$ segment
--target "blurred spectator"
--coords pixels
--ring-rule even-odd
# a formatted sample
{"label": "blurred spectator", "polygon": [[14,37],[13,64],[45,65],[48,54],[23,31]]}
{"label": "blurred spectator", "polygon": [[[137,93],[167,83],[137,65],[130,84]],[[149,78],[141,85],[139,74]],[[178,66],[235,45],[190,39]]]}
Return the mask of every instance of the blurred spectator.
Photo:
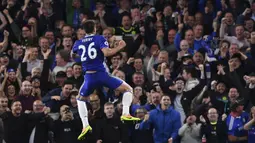
{"label": "blurred spectator", "polygon": [[220,31],[220,35],[223,39],[224,36],[224,39],[228,40],[230,43],[234,43],[238,44],[238,46],[239,48],[248,47],[250,46],[248,41],[247,40],[244,35],[244,29],[243,25],[235,25],[235,35],[237,36],[233,36],[233,34],[231,38],[231,36],[226,36],[224,31],[226,24],[226,20],[228,19],[223,19],[222,22]]}
{"label": "blurred spectator", "polygon": [[2,82],[2,91],[8,91],[8,87],[9,85],[13,85],[15,89],[14,88],[15,92],[17,92],[18,93],[20,89],[21,85],[21,81],[19,75],[19,71],[15,71],[14,69],[7,69],[9,70],[5,71],[4,76],[4,80]]}
{"label": "blurred spectator", "polygon": [[34,76],[34,78],[33,76],[31,80],[32,86],[32,95],[34,96],[38,96],[41,100],[41,97],[45,95],[43,91],[40,89],[40,83],[41,85],[40,80],[40,78],[36,76]]}
{"label": "blurred spectator", "polygon": [[[89,118],[89,122],[92,128],[95,129],[97,128],[97,125],[100,121],[101,120],[105,117],[104,110],[101,106],[101,100],[100,100],[98,95],[96,94],[92,94],[90,97],[90,101],[88,106],[89,112],[88,114]],[[96,134],[92,134],[86,138],[85,141],[86,142],[95,142],[98,140],[96,139],[97,135]]]}
{"label": "blurred spectator", "polygon": [[[53,139],[53,132],[52,134],[53,126],[53,119],[51,119],[48,115],[39,120],[35,120],[28,123],[28,129],[30,132],[29,136],[30,134],[29,142],[47,143],[48,141],[52,141]],[[42,113],[45,107],[45,105],[40,100],[36,100],[33,104],[33,112],[29,114],[31,114]]]}
{"label": "blurred spectator", "polygon": [[77,31],[77,39],[80,40],[86,35],[85,31],[81,28],[80,27]]}
{"label": "blurred spectator", "polygon": [[62,41],[62,43],[63,49],[69,53],[71,52],[73,45],[72,37],[66,36],[62,38],[63,43]]}
{"label": "blurred spectator", "polygon": [[61,71],[57,72],[56,76],[55,87],[58,88],[63,86],[65,80],[67,80],[67,75],[64,71]]}
{"label": "blurred spectator", "polygon": [[197,78],[196,77],[196,72],[194,68],[188,68],[190,67],[183,69],[182,77],[185,79],[185,84],[184,91],[188,91],[195,87],[195,86],[199,84],[199,82]]}
{"label": "blurred spectator", "polygon": [[117,26],[117,22],[114,16],[113,17],[110,15],[110,11],[107,11],[105,7],[105,2],[107,1],[101,0],[97,0],[96,3],[96,9],[94,10],[94,14],[96,18],[97,16],[100,20],[100,23],[103,29],[105,29],[108,25],[109,27],[113,27]]}
{"label": "blurred spectator", "polygon": [[56,65],[53,70],[53,72],[55,75],[60,71],[66,71],[66,68],[70,66],[72,66],[73,63],[68,61],[71,60],[68,58],[70,58],[69,54],[70,56],[70,53],[64,50],[59,51],[56,55]]}
{"label": "blurred spectator", "polygon": [[72,80],[74,83],[75,88],[79,89],[80,88],[82,84],[84,79],[82,69],[82,67],[80,63],[74,63],[72,66],[73,72],[73,76],[68,78],[68,80]]}
{"label": "blurred spectator", "polygon": [[[178,106],[180,101],[182,107],[184,111],[186,116],[190,114],[194,109],[192,109],[192,101],[193,101],[195,97],[197,97],[199,93],[201,93],[203,89],[205,86],[204,76],[203,74],[204,70],[201,65],[200,71],[201,73],[201,78],[200,82],[197,78],[194,78],[196,74],[195,68],[191,67],[184,68],[183,71],[182,75],[183,79],[180,79],[183,81],[185,80],[185,86],[184,86],[183,90],[181,85],[178,85],[178,91],[176,85],[171,87],[170,85],[169,89],[176,92],[178,93],[173,94],[172,99],[173,104],[177,103],[177,107]],[[179,110],[182,110],[181,107],[179,107],[178,111]],[[186,85],[186,90],[185,92],[185,87]],[[182,117],[184,117],[183,114]],[[180,84],[182,84],[181,82]],[[176,98],[178,99],[175,99]]]}
{"label": "blurred spectator", "polygon": [[135,72],[132,76],[132,81],[135,87],[136,86],[140,86],[144,87],[145,85],[145,78],[144,80],[145,77],[143,76],[145,75],[140,72]]}
{"label": "blurred spectator", "polygon": [[109,28],[105,28],[102,34],[103,34],[104,38],[107,39],[107,40],[110,44],[110,38],[112,38],[113,34],[113,29]]}
{"label": "blurred spectator", "polygon": [[[153,133],[152,129],[146,130],[142,130],[138,129],[140,128],[140,123],[136,123],[136,124],[132,126],[131,135],[131,141],[134,143],[146,142],[147,143],[153,143]],[[137,109],[136,108],[135,115],[135,116],[141,119],[142,121],[147,113],[147,110],[142,107],[141,107]]]}
{"label": "blurred spectator", "polygon": [[71,111],[70,110],[69,106],[65,105],[62,105],[60,108],[60,116],[59,120],[55,121],[54,126],[54,134],[56,143],[68,143],[72,142],[74,143],[78,143],[77,138],[81,129],[80,121],[79,120],[75,120]]}
{"label": "blurred spectator", "polygon": [[45,95],[42,100],[46,105],[46,106],[50,108],[52,113],[56,113],[59,112],[61,106],[64,105],[70,105],[70,95],[71,91],[73,88],[73,84],[72,82],[67,80],[68,81],[65,81],[62,87],[63,88],[58,88],[54,89]]}
{"label": "blurred spectator", "polygon": [[147,77],[147,74],[144,68],[144,65],[142,57],[138,56],[136,57],[130,57],[127,62],[128,63],[124,63],[122,69],[126,74],[125,77],[126,75],[126,80],[127,82],[131,82],[132,78],[132,76],[135,72],[139,72],[145,75],[143,76],[146,77]]}
{"label": "blurred spectator", "polygon": [[16,97],[16,100],[20,101],[22,105],[22,110],[23,108],[22,112],[23,111],[29,110],[27,111],[32,111],[33,107],[33,103],[36,99],[37,100],[41,99],[41,95],[36,92],[32,92],[32,85],[30,81],[23,81],[21,88],[21,90],[19,96]]}
{"label": "blurred spectator", "polygon": [[158,105],[160,105],[160,101],[162,96],[163,95],[154,88],[152,90],[151,88],[150,94],[148,98],[150,98],[149,101],[150,102],[146,104],[145,107],[148,111],[152,110],[157,108]]}
{"label": "blurred spectator", "polygon": [[8,104],[8,98],[2,94],[1,93],[0,99],[0,103],[1,111],[3,112],[10,111]]}
{"label": "blurred spectator", "polygon": [[[44,59],[44,54],[42,53],[46,53],[49,52],[49,51],[50,47],[49,39],[45,37],[40,37],[39,42],[40,50],[38,54],[39,54],[39,59],[42,60]],[[50,61],[51,65],[53,61],[51,60],[53,60],[52,57],[53,59],[52,55],[50,55],[51,63]],[[50,52],[54,51],[52,50],[50,51]],[[48,53],[48,55],[49,54],[51,53]]]}
{"label": "blurred spectator", "polygon": [[197,124],[196,121],[197,120],[195,115],[191,115],[187,117],[186,122],[179,130],[179,131],[178,135],[182,137],[181,142],[182,143],[200,143],[201,141],[199,132],[201,128],[201,123]]}
{"label": "blurred spectator", "polygon": [[65,72],[68,79],[69,78],[73,77],[73,69],[71,66],[69,68],[68,66]]}
{"label": "blurred spectator", "polygon": [[[21,102],[17,101],[13,101],[12,105],[11,106],[11,112],[6,112],[1,115],[2,120],[3,120],[5,132],[4,133],[4,138],[5,142],[9,142],[16,143],[23,141],[21,142],[29,142],[28,139],[29,139],[28,135],[29,133],[27,124],[31,121],[36,121],[41,119],[50,111],[44,108],[42,113],[32,114],[23,114],[22,111],[22,106]],[[16,135],[14,139],[13,134],[17,134]]]}
{"label": "blurred spectator", "polygon": [[182,124],[183,124],[186,118],[186,117],[181,101],[182,95],[183,97],[183,92],[185,83],[184,79],[180,78],[178,78],[175,80],[176,92],[177,93],[175,99],[173,97],[172,100],[174,107],[174,109],[180,113],[181,119]]}
{"label": "blurred spectator", "polygon": [[[64,36],[61,38],[66,37],[72,37],[72,27],[69,25],[65,25],[64,22],[62,22],[64,25],[60,26],[61,31],[61,35]],[[78,3],[78,0],[74,0],[72,1],[77,1]]]}
{"label": "blurred spectator", "polygon": [[104,112],[106,116],[105,118],[98,122],[96,129],[96,135],[97,143],[103,143],[101,142],[110,143],[120,143],[118,142],[127,143],[128,141],[128,129],[125,125],[121,123],[120,118],[114,116],[114,105],[111,103],[105,103],[104,108]]}
{"label": "blurred spectator", "polygon": [[73,114],[74,118],[75,119],[79,119],[78,108],[76,97],[78,94],[78,93],[77,89],[73,89],[70,94],[70,109]]}
{"label": "blurred spectator", "polygon": [[31,72],[33,67],[42,67],[40,63],[41,63],[41,60],[38,59],[38,48],[36,47],[27,47],[26,52],[25,50],[25,55],[22,62],[23,64],[21,65],[24,65],[24,68],[26,72]]}
{"label": "blurred spectator", "polygon": [[95,125],[99,119],[102,119],[103,115],[104,117],[103,108],[101,106],[101,102],[97,94],[92,94],[90,97],[90,103],[91,107],[90,114],[91,115],[90,119],[92,123],[93,121],[92,125]]}
{"label": "blurred spectator", "polygon": [[244,130],[244,125],[248,122],[249,118],[249,114],[243,111],[243,106],[241,102],[242,101],[236,101],[231,107],[231,112],[228,116],[226,120],[226,121],[228,128],[228,140],[229,142],[233,142],[244,143],[248,141],[248,137],[247,139],[248,134],[246,130]]}
{"label": "blurred spectator", "polygon": [[122,56],[121,53],[118,53],[110,57],[111,65],[109,68],[110,68],[110,72],[112,72],[116,69],[121,65]]}
{"label": "blurred spectator", "polygon": [[[219,120],[219,116],[216,109],[215,108],[211,108],[208,110],[207,119],[208,117],[208,122],[203,122],[203,124],[201,128],[201,136],[205,136],[206,140],[206,142],[211,143],[217,142],[218,143],[226,143],[227,139],[227,127],[224,121]],[[200,119],[201,121],[201,118]]]}

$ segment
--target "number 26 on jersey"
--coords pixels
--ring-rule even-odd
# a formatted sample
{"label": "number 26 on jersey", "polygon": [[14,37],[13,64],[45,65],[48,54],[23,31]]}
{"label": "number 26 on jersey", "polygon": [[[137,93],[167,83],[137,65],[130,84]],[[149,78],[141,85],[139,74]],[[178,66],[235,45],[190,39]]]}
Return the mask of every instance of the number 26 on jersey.
{"label": "number 26 on jersey", "polygon": [[78,48],[80,49],[78,50],[82,49],[81,62],[83,62],[87,60],[86,52],[89,52],[88,53],[88,58],[91,59],[95,59],[97,55],[97,52],[95,48],[94,49],[95,43],[93,42],[89,44],[87,51],[86,51],[86,47],[84,45],[80,45]]}

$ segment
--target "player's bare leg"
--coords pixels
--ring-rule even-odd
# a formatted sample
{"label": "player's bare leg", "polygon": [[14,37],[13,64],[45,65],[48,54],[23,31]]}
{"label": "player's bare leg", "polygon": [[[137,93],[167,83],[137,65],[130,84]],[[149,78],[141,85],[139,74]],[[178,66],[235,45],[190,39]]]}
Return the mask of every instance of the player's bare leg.
{"label": "player's bare leg", "polygon": [[137,118],[131,116],[129,111],[130,109],[131,103],[132,105],[133,95],[133,91],[132,87],[125,82],[124,82],[116,89],[123,93],[122,101],[123,107],[123,109],[121,119],[123,121],[138,121],[141,119]]}
{"label": "player's bare leg", "polygon": [[88,117],[88,112],[86,104],[86,102],[85,102],[88,98],[89,97],[85,97],[78,95],[77,98],[78,109],[79,115],[81,119],[83,125],[83,129],[81,133],[78,138],[78,140],[82,140],[86,137],[85,136],[87,133],[92,131],[92,129],[90,125],[89,126]]}

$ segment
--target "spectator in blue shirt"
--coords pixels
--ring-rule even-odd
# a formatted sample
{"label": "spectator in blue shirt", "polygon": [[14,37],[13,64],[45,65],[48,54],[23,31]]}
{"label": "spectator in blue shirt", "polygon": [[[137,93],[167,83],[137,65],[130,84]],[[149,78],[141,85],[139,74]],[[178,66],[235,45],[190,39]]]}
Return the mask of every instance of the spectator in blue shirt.
{"label": "spectator in blue shirt", "polygon": [[248,121],[249,116],[248,113],[244,112],[243,109],[244,108],[243,104],[239,101],[235,102],[237,103],[232,104],[231,108],[231,112],[228,116],[226,120],[226,121],[228,128],[228,143],[247,143],[247,135],[248,135],[246,130],[244,130],[244,126]]}
{"label": "spectator in blue shirt", "polygon": [[163,95],[161,99],[160,105],[155,109],[151,111],[150,112],[149,114],[145,115],[144,119],[141,123],[140,125],[140,129],[150,129],[150,127],[151,125],[154,129],[154,143],[164,143],[168,142],[169,143],[173,143],[176,139],[178,135],[178,131],[181,126],[181,122],[180,113],[174,110],[172,106],[170,106],[171,102],[170,97],[166,95]]}

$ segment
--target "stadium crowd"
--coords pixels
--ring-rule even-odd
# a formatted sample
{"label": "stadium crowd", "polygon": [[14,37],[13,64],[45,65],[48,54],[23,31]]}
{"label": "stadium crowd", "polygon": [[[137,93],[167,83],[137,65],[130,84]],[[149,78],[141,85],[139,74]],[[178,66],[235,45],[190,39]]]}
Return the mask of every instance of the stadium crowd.
{"label": "stadium crowd", "polygon": [[[254,29],[255,11],[255,1],[251,0],[1,0],[0,7],[0,98],[0,143],[81,143],[223,143],[255,143],[255,33]],[[110,74],[124,80],[132,86],[134,95],[130,113],[134,116],[140,118],[141,122],[132,122],[124,123],[120,121],[122,110],[122,94],[118,91],[110,90],[104,87],[98,89],[90,96],[88,101],[89,121],[93,129],[82,142],[76,140],[82,129],[80,118],[78,113],[76,97],[84,80],[80,58],[73,59],[71,51],[75,41],[83,38],[86,34],[82,26],[87,20],[93,20],[97,27],[97,34],[105,36],[111,48],[118,46],[118,41],[123,40],[128,44],[123,51],[105,60],[106,65]]]}

